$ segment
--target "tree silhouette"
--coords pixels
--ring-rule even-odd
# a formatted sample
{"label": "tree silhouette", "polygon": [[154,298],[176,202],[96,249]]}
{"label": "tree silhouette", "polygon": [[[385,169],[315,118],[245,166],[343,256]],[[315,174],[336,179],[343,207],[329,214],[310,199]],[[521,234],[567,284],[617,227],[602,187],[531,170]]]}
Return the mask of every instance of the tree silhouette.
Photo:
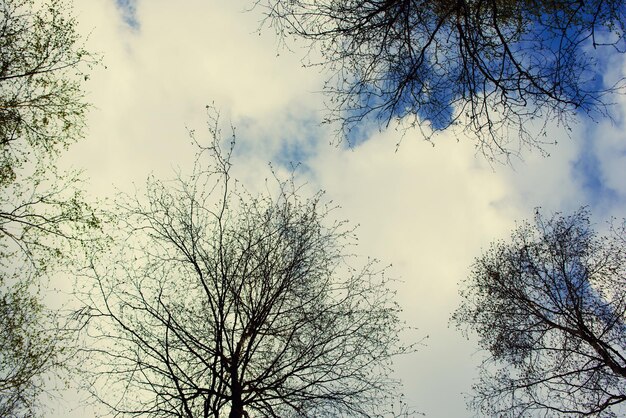
{"label": "tree silhouette", "polygon": [[312,46],[313,64],[323,64],[331,73],[325,88],[329,95],[330,121],[340,121],[344,135],[349,138],[351,130],[371,118],[387,124],[396,119],[420,128],[429,140],[433,132],[459,126],[476,141],[476,147],[490,159],[517,153],[521,147],[541,147],[544,143],[545,121],[556,121],[568,127],[572,117],[580,112],[595,115],[606,114],[607,94],[621,90],[623,84],[604,86],[599,63],[607,54],[624,52],[626,45],[624,34],[625,5],[619,0],[572,1],[568,0],[461,0],[457,1],[391,0],[255,0],[267,15],[266,22],[288,41],[292,37],[304,38]]}
{"label": "tree silhouette", "polygon": [[[231,177],[231,150],[222,151],[217,138],[211,147],[203,149],[191,179],[165,182],[150,179],[145,197],[125,198],[118,205],[121,235],[116,256],[95,257],[87,275],[94,285],[83,294],[89,339],[88,356],[95,362],[86,369],[92,370],[91,391],[118,415],[206,417],[248,417],[377,416],[398,407],[397,383],[389,375],[391,359],[411,348],[398,346],[398,332],[404,327],[398,318],[399,310],[387,287],[384,272],[373,260],[354,268],[345,250],[353,235],[344,222],[330,222],[330,207],[322,203],[321,193],[304,200],[292,180],[268,182],[268,191],[254,197]],[[206,155],[213,157],[210,166],[204,169]],[[214,126],[213,136],[220,138]]]}
{"label": "tree silhouette", "polygon": [[490,355],[483,366],[471,405],[491,416],[605,416],[615,416],[615,407],[626,400],[626,250],[626,224],[613,228],[611,234],[601,237],[591,229],[588,210],[582,209],[569,216],[558,215],[546,220],[538,213],[535,225],[524,224],[515,231],[509,243],[497,243],[476,261],[473,270],[462,291],[463,303],[453,316],[453,321],[460,327],[478,334],[480,344]]}

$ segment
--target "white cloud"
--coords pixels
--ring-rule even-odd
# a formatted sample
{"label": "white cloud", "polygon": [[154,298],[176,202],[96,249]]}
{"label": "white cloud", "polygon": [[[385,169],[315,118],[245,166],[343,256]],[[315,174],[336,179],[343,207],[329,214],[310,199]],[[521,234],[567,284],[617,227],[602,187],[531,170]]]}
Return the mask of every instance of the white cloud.
{"label": "white cloud", "polygon": [[[277,43],[270,33],[255,34],[260,18],[257,12],[242,13],[249,1],[190,0],[183,4],[166,0],[138,1],[136,12],[140,30],[127,27],[112,0],[75,0],[82,31],[90,34],[89,47],[103,54],[106,68],[96,68],[88,86],[90,99],[95,107],[89,116],[89,136],[70,150],[65,161],[86,168],[94,195],[110,195],[112,183],[126,191],[131,181],[141,184],[150,171],[168,177],[173,166],[188,164],[194,156],[185,130],[192,127],[202,138],[206,117],[204,106],[214,101],[227,124],[230,119],[237,128],[240,159],[234,161],[238,176],[254,188],[269,174],[266,162],[287,146],[294,158],[308,158],[303,175],[313,188],[321,188],[342,207],[341,215],[359,224],[360,252],[394,264],[390,274],[403,280],[397,293],[409,325],[419,328],[417,336],[430,335],[427,346],[402,360],[398,373],[405,380],[408,398],[431,417],[467,416],[460,392],[468,391],[477,359],[474,342],[468,343],[454,330],[447,329],[448,318],[458,302],[457,283],[465,276],[474,257],[493,240],[506,237],[518,219],[531,217],[535,206],[543,206],[546,210],[573,209],[586,201],[572,170],[581,148],[582,128],[570,139],[555,127],[549,135],[562,138],[549,159],[533,154],[510,166],[488,166],[476,153],[471,143],[440,135],[434,148],[409,131],[396,154],[395,149],[399,133],[392,130],[376,134],[353,150],[328,145],[331,135],[316,124],[320,119],[321,97],[313,92],[322,89],[321,75],[314,69],[303,69],[298,52],[277,54]],[[624,214],[624,144],[621,124],[616,128],[602,125],[594,133],[598,138],[596,149],[606,183],[623,197],[609,212]]]}
{"label": "white cloud", "polygon": [[276,42],[267,33],[260,36],[256,33],[260,18],[258,13],[244,13],[245,2],[189,1],[182,7],[175,2],[160,0],[138,3],[136,13],[141,28],[135,31],[124,23],[113,1],[100,0],[76,1],[77,16],[84,33],[90,33],[88,47],[103,54],[105,67],[96,68],[87,86],[89,100],[96,106],[89,117],[89,138],[74,146],[66,160],[85,166],[99,188],[108,189],[111,182],[118,184],[131,180],[139,181],[149,171],[165,169],[190,161],[186,127],[201,129],[205,122],[204,106],[214,102],[226,118],[234,122],[245,119],[263,125],[268,138],[275,138],[282,132],[285,119],[296,112],[313,113],[319,106],[320,96],[310,93],[320,85],[318,71],[303,69],[296,54],[277,55]]}

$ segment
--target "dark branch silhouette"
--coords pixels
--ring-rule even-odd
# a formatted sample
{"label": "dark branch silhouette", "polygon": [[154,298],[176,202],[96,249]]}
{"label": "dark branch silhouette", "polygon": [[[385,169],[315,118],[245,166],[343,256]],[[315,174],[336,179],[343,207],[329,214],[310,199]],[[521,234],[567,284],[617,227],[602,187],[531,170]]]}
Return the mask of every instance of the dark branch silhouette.
{"label": "dark branch silhouette", "polygon": [[[91,391],[117,414],[159,417],[250,417],[375,416],[395,410],[399,416],[397,384],[389,375],[391,360],[411,348],[398,345],[398,333],[403,327],[382,269],[372,259],[357,268],[345,251],[353,233],[344,222],[331,222],[330,207],[323,203],[321,193],[304,200],[292,180],[268,182],[268,192],[252,195],[231,177],[230,150],[222,151],[217,140],[203,151],[191,179],[164,183],[153,179],[148,182],[146,195],[119,202],[121,238],[117,256],[95,259],[87,275],[95,285],[84,293],[90,345],[87,354],[94,360]],[[207,156],[212,157],[209,168],[203,168]]]}
{"label": "dark branch silhouette", "polygon": [[546,121],[556,121],[567,127],[576,114],[585,113],[594,116],[606,115],[610,94],[622,90],[623,84],[604,85],[599,64],[609,54],[624,52],[626,45],[624,33],[625,5],[619,0],[574,1],[570,0],[345,0],[256,0],[255,4],[264,10],[269,24],[288,42],[292,36],[308,40],[312,48],[312,64],[323,64],[331,73],[325,88],[329,96],[329,121],[340,121],[344,137],[350,138],[350,131],[367,120],[375,119],[385,125],[401,119],[410,126],[419,126],[428,140],[434,132],[458,126],[474,140],[479,151],[491,158],[518,152],[521,147],[538,148],[550,141],[542,137]]}
{"label": "dark branch silhouette", "polygon": [[559,216],[547,219],[538,214],[535,225],[522,225],[513,235],[509,243],[497,243],[476,261],[473,270],[462,291],[463,304],[453,316],[453,321],[460,327],[478,334],[480,345],[491,354],[482,367],[480,382],[475,387],[475,395],[471,405],[491,416],[592,416],[613,417],[617,411],[614,407],[626,401],[626,224],[614,227],[608,236],[598,236],[591,228],[586,209],[569,216]]}

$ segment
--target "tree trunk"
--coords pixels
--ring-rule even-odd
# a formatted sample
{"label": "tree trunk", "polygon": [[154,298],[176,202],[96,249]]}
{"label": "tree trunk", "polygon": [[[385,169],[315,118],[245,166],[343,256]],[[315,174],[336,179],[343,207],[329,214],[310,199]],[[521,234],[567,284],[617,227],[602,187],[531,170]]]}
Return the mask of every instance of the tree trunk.
{"label": "tree trunk", "polygon": [[244,411],[243,406],[240,401],[238,405],[233,402],[229,415],[229,418],[243,418],[244,416]]}
{"label": "tree trunk", "polygon": [[241,391],[240,387],[235,388],[233,385],[232,391],[233,389],[231,404],[231,409],[229,414],[229,418],[244,418],[244,406],[242,400]]}
{"label": "tree trunk", "polygon": [[232,359],[230,368],[231,382],[231,409],[229,414],[229,418],[244,418],[244,407],[242,399],[242,389],[241,384],[239,380],[237,364],[238,364],[239,350],[239,344],[237,350]]}

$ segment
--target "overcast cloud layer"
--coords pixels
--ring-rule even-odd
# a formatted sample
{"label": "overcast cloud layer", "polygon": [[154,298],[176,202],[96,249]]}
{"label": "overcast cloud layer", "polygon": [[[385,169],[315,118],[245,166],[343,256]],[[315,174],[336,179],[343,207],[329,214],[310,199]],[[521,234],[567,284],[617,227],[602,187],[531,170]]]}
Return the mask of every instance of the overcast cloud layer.
{"label": "overcast cloud layer", "polygon": [[[409,325],[418,328],[412,338],[429,337],[419,351],[398,361],[398,376],[404,381],[407,400],[421,411],[434,418],[469,416],[462,394],[469,391],[481,355],[474,341],[466,341],[456,330],[448,328],[448,319],[457,302],[457,283],[467,275],[472,260],[494,240],[506,237],[517,221],[531,217],[538,205],[546,211],[568,211],[589,204],[599,225],[610,216],[626,216],[626,148],[623,100],[616,109],[614,122],[580,123],[569,138],[558,126],[551,130],[549,139],[558,139],[558,146],[549,149],[550,158],[531,153],[509,166],[491,166],[476,154],[472,144],[447,135],[436,136],[435,147],[408,131],[396,153],[400,133],[393,129],[375,133],[353,149],[328,144],[334,140],[331,131],[318,125],[323,115],[323,98],[318,94],[325,76],[316,68],[303,68],[300,60],[306,52],[295,46],[292,52],[279,49],[277,40],[270,31],[256,33],[261,17],[258,11],[244,12],[250,1],[187,0],[183,3],[166,0],[75,0],[76,14],[82,32],[89,35],[88,49],[102,53],[106,68],[96,68],[87,86],[89,99],[94,107],[89,117],[87,138],[71,148],[63,161],[86,170],[89,192],[94,196],[111,196],[115,187],[130,192],[133,183],[141,185],[149,173],[171,178],[173,167],[187,168],[194,152],[186,131],[195,128],[198,138],[207,138],[205,106],[214,103],[225,122],[236,126],[238,154],[234,162],[237,176],[252,188],[270,174],[266,163],[302,162],[301,176],[314,189],[325,189],[328,197],[341,206],[339,215],[359,225],[360,252],[394,265],[389,272],[398,279],[398,297]],[[58,416],[86,414],[71,399],[56,406]],[[623,74],[623,64],[619,61],[611,70]]]}

